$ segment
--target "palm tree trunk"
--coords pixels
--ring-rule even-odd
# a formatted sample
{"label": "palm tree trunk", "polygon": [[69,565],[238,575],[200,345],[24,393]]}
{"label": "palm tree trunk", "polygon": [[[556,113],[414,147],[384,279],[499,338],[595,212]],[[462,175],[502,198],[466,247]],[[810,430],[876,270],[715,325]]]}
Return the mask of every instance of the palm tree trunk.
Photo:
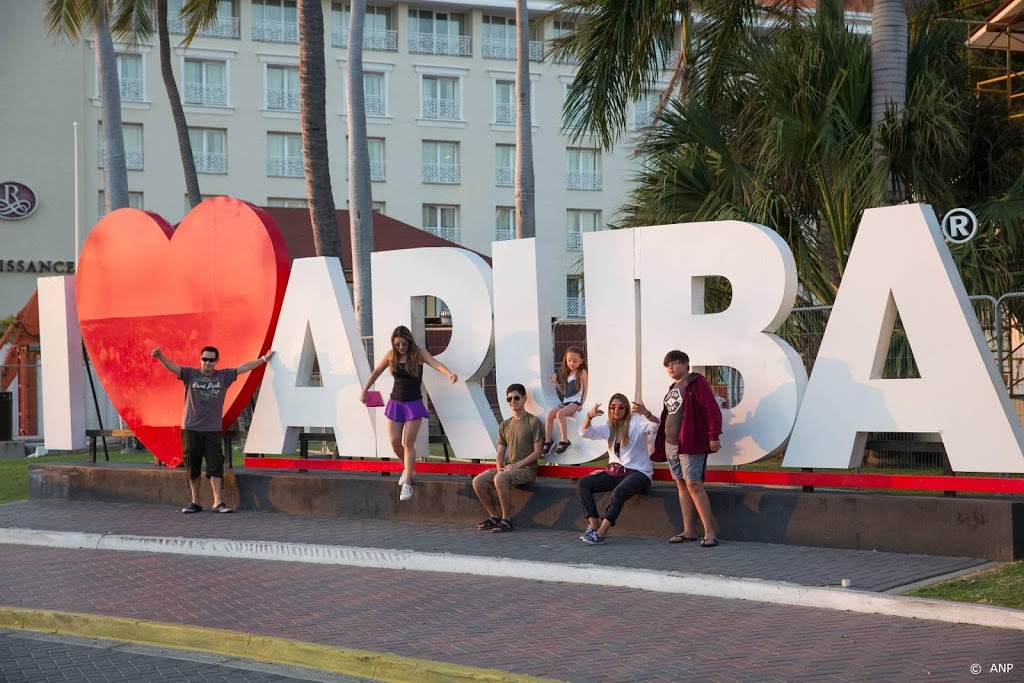
{"label": "palm tree trunk", "polygon": [[535,187],[533,167],[532,130],[530,99],[531,82],[529,72],[529,19],[526,0],[516,0],[517,67],[516,72],[516,91],[517,97],[516,126],[515,205],[517,238],[531,238],[536,236],[535,211]]}
{"label": "palm tree trunk", "polygon": [[104,169],[104,193],[107,212],[128,206],[128,188],[124,141],[122,128],[120,87],[117,69],[117,61],[109,28],[108,17],[101,12],[94,26],[96,45],[96,56],[98,68],[101,114],[103,121],[103,143],[105,152]]}
{"label": "palm tree trunk", "polygon": [[353,292],[354,307],[361,336],[368,337],[372,335],[371,258],[374,245],[372,198],[365,110],[365,100],[362,59],[365,10],[365,0],[353,0],[351,7],[349,33],[347,74],[349,193],[350,236],[352,247]]}
{"label": "palm tree trunk", "polygon": [[324,50],[324,30],[321,0],[298,0],[300,72],[301,127],[305,172],[316,255],[340,257],[341,249],[330,177],[327,137],[326,108],[326,72]]}
{"label": "palm tree trunk", "polygon": [[193,208],[201,202],[201,194],[187,125],[179,93],[172,69],[167,17],[168,7],[168,0],[157,0],[156,6],[161,75],[166,89],[176,132],[188,199]]}
{"label": "palm tree trunk", "polygon": [[891,107],[897,112],[903,111],[906,100],[908,37],[906,0],[876,0],[873,5],[872,18],[872,125],[876,126],[883,120],[887,108]]}

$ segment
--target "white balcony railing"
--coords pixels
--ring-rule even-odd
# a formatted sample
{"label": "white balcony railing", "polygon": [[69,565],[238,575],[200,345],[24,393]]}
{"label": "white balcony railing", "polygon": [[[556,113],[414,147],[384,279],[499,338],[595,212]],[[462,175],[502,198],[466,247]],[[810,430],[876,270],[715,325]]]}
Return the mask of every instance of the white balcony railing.
{"label": "white balcony railing", "polygon": [[300,93],[294,90],[274,89],[268,89],[267,94],[267,108],[275,110],[296,111],[300,111]]}
{"label": "white balcony railing", "polygon": [[514,124],[516,120],[516,104],[510,104],[500,103],[495,105],[495,123],[504,124]]}
{"label": "white balcony railing", "polygon": [[304,165],[302,157],[288,157],[268,156],[267,161],[267,175],[278,177],[304,177]]}
{"label": "white balcony railing", "polygon": [[291,43],[296,44],[299,42],[299,37],[298,24],[289,22],[258,20],[253,20],[252,25],[252,40],[260,42]]}
{"label": "white balcony railing", "polygon": [[515,239],[516,237],[515,231],[511,229],[497,229],[495,236],[495,241],[509,241]]}
{"label": "white balcony railing", "polygon": [[[484,58],[489,58],[510,61],[515,61],[517,57],[517,42],[513,39],[484,38],[482,46],[482,53]],[[543,42],[539,41],[530,41],[529,46],[529,61],[541,61],[543,57],[544,47]]]}
{"label": "white balcony railing", "polygon": [[456,36],[440,35],[429,33],[409,33],[409,53],[461,56],[471,56],[471,40],[469,36]]}
{"label": "white balcony railing", "polygon": [[120,95],[122,100],[129,101],[142,101],[144,92],[143,83],[142,79],[136,79],[120,78]]}
{"label": "white balcony railing", "polygon": [[422,180],[424,183],[445,184],[460,184],[460,166],[457,164],[447,164],[425,163],[422,166]]}
{"label": "white balcony railing", "polygon": [[193,155],[196,171],[201,173],[222,174],[227,174],[227,157],[226,153],[194,153]]}
{"label": "white balcony railing", "polygon": [[634,128],[638,130],[648,127],[654,122],[654,113],[650,111],[635,110],[633,120]]}
{"label": "white balcony railing", "polygon": [[197,83],[186,83],[184,85],[184,102],[187,104],[192,104],[212,106],[227,106],[227,87],[223,85],[217,85]]}
{"label": "white balcony railing", "polygon": [[436,227],[425,227],[424,231],[447,241],[455,243],[460,243],[460,232],[458,228]]}
{"label": "white balcony railing", "polygon": [[582,318],[586,316],[585,305],[585,299],[582,297],[567,297],[566,302],[566,311],[567,317],[574,318]]}
{"label": "white balcony railing", "polygon": [[368,116],[386,116],[386,104],[385,97],[381,95],[364,95],[365,113]]}
{"label": "white balcony railing", "polygon": [[382,161],[369,161],[370,171],[370,180],[376,182],[384,182],[386,179],[386,162]]}
{"label": "white balcony railing", "polygon": [[[363,43],[364,50],[387,51],[397,51],[397,31],[391,30],[364,30]],[[348,27],[334,27],[331,33],[332,47],[348,48]]]}
{"label": "white balcony railing", "polygon": [[498,167],[496,168],[495,185],[499,187],[514,187],[514,169]]}
{"label": "white balcony railing", "polygon": [[[127,170],[144,170],[144,159],[142,150],[132,149],[125,149],[125,161]],[[98,155],[98,168],[105,168],[105,151],[101,148]]]}
{"label": "white balcony railing", "polygon": [[589,190],[600,190],[602,186],[602,175],[600,171],[568,171],[566,177],[566,189]]}
{"label": "white balcony railing", "polygon": [[582,251],[583,247],[583,236],[581,232],[571,230],[567,232],[566,250],[575,252]]}
{"label": "white balcony railing", "polygon": [[423,101],[423,117],[429,119],[457,120],[461,120],[461,108],[459,100],[437,99],[428,99]]}
{"label": "white balcony railing", "polygon": [[[217,17],[206,27],[197,33],[197,36],[223,38],[232,38],[236,39],[240,37],[240,25],[238,17]],[[168,16],[168,29],[171,34],[186,35],[188,32],[186,25],[180,16],[176,14],[172,16]]]}

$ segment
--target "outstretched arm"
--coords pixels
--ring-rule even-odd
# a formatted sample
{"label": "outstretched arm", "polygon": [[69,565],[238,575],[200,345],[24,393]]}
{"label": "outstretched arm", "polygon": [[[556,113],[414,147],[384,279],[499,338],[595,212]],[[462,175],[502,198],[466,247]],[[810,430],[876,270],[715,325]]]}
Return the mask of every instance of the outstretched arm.
{"label": "outstretched arm", "polygon": [[425,364],[441,373],[445,374],[453,384],[457,381],[458,377],[445,366],[434,358],[429,352],[424,349],[420,349],[421,358]]}
{"label": "outstretched arm", "polygon": [[268,363],[270,358],[274,355],[275,351],[270,350],[263,356],[251,361],[239,365],[236,369],[237,374],[243,374],[248,372],[263,364]]}
{"label": "outstretched arm", "polygon": [[161,347],[157,347],[152,350],[151,355],[160,361],[163,366],[174,374],[180,379],[181,377],[181,367],[166,357],[163,353]]}
{"label": "outstretched arm", "polygon": [[369,377],[360,394],[360,402],[366,403],[366,395],[369,389],[383,372],[388,367],[390,363],[393,351],[390,348],[383,356]]}

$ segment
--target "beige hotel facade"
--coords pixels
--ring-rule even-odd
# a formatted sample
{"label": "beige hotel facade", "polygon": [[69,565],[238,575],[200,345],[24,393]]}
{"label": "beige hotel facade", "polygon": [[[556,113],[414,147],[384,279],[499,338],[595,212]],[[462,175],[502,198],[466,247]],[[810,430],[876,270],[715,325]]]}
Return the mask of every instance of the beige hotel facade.
{"label": "beige hotel facade", "polygon": [[[514,237],[515,2],[386,2],[372,0],[367,9],[364,61],[367,120],[374,206],[384,214],[480,252],[490,254],[492,241]],[[0,317],[16,312],[33,292],[37,274],[72,270],[75,258],[74,123],[78,123],[80,241],[103,213],[101,126],[93,39],[67,46],[48,37],[44,25],[44,3],[38,0],[0,0],[0,183],[13,182],[32,189],[38,200],[35,210],[23,219],[0,218]],[[173,68],[185,110],[203,196],[230,195],[261,205],[306,206],[300,135],[296,1],[292,0],[221,0],[219,19],[187,48],[179,46],[183,30],[176,13],[183,0],[170,0]],[[586,312],[581,273],[582,232],[603,229],[626,198],[635,166],[628,144],[647,121],[656,92],[631,107],[624,143],[610,154],[587,142],[572,142],[561,126],[561,107],[576,66],[547,57],[548,40],[571,28],[548,15],[553,3],[531,2],[532,33],[531,64],[537,240],[556,254],[562,270],[548,274],[562,318],[579,318]],[[156,212],[174,224],[188,211],[179,154],[155,43],[132,47],[117,44],[131,205]],[[347,207],[346,105],[344,101],[348,10],[343,4],[324,2],[330,164],[336,207]],[[15,198],[10,185],[0,192],[0,216]]]}

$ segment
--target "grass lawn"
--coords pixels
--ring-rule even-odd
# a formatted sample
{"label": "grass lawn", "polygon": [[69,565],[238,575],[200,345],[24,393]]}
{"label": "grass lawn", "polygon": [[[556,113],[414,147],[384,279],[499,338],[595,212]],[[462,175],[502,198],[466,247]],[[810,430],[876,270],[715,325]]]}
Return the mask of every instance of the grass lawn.
{"label": "grass lawn", "polygon": [[[27,499],[28,493],[28,468],[30,463],[88,462],[90,455],[86,452],[72,452],[45,456],[40,458],[24,458],[0,461],[0,503],[3,503]],[[110,453],[111,462],[124,462],[153,463],[153,456],[148,452],[139,452],[123,453],[113,449]]]}
{"label": "grass lawn", "polygon": [[912,596],[1008,607],[1024,610],[1024,561],[1018,561],[1004,566],[980,572],[918,590],[908,594]]}

